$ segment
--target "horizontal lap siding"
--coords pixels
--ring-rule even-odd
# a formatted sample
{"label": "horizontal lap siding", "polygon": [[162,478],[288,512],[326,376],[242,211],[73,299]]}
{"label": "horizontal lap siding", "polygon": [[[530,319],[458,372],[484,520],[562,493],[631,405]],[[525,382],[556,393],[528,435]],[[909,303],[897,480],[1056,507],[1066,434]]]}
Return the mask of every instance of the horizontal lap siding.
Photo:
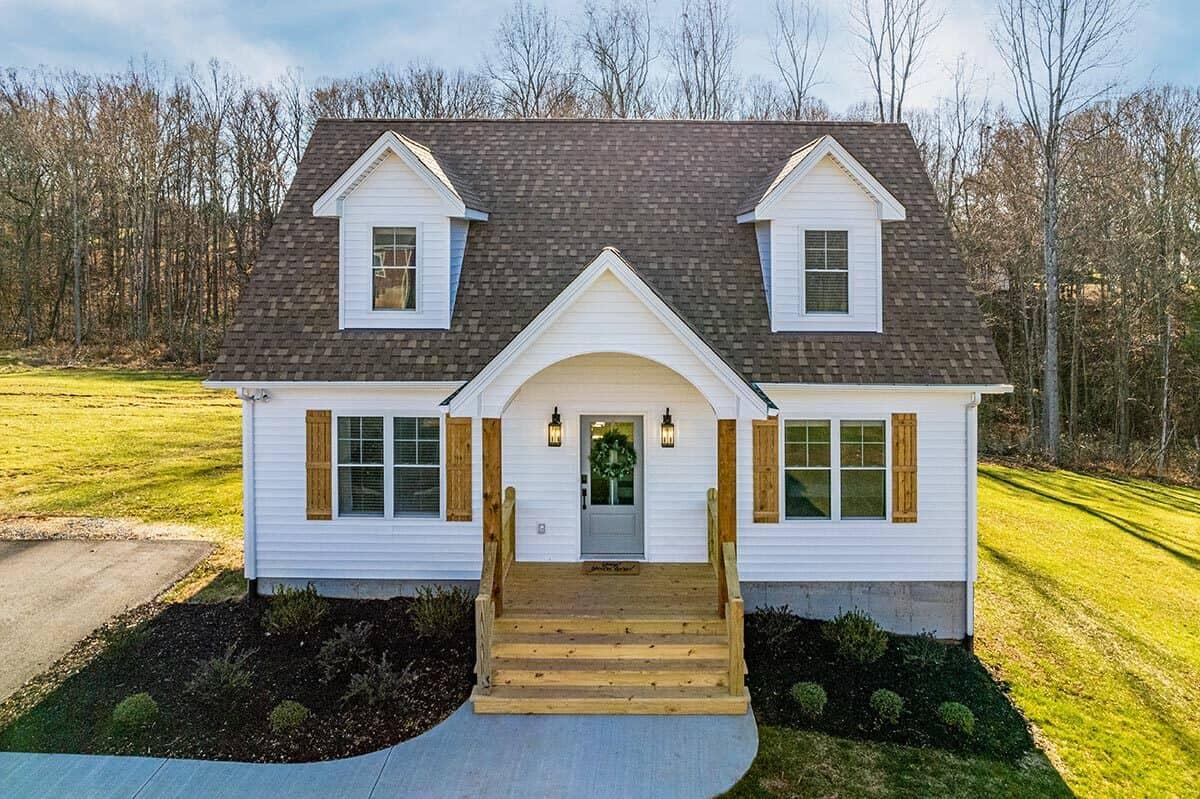
{"label": "horizontal lap siding", "polygon": [[[309,409],[330,409],[335,417],[346,414],[440,415],[439,403],[450,391],[445,388],[423,389],[347,388],[272,388],[270,401],[256,403],[255,413],[257,548],[259,578],[422,579],[478,579],[480,567],[481,530],[479,522],[448,523],[439,520],[343,519],[308,521],[305,517],[305,412]],[[481,506],[480,477],[476,464],[472,475],[473,517],[478,520]],[[478,423],[473,426],[472,452],[479,452]]]}
{"label": "horizontal lap siding", "polygon": [[971,395],[875,391],[846,392],[806,389],[771,389],[771,398],[779,405],[781,418],[889,419],[893,412],[917,413],[917,438],[918,522],[899,524],[883,521],[784,521],[772,525],[752,522],[752,454],[750,421],[738,423],[739,559],[740,577],[746,581],[848,581],[963,580],[965,568],[965,457],[966,435],[965,406]]}

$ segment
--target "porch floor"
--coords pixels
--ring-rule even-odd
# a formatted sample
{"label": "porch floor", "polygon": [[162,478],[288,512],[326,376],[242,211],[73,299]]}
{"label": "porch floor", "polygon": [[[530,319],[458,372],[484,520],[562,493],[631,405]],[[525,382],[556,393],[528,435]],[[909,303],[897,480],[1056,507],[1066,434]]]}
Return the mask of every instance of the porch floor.
{"label": "porch floor", "polygon": [[505,579],[505,596],[502,616],[578,617],[663,619],[686,618],[718,618],[717,582],[712,567],[707,563],[639,563],[639,574],[583,574],[581,563],[538,563],[517,561],[512,564]]}

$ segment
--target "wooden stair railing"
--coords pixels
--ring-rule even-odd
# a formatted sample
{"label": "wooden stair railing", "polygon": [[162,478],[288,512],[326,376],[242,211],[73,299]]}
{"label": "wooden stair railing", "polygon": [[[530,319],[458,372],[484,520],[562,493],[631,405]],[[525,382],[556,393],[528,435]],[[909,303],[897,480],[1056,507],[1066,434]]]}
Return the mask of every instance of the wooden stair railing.
{"label": "wooden stair railing", "polygon": [[492,668],[492,646],[494,626],[496,617],[503,614],[503,592],[504,580],[515,557],[515,529],[516,495],[515,488],[508,486],[504,493],[501,516],[501,527],[499,540],[485,541],[479,588],[475,601],[476,657],[475,671],[479,688],[486,693],[491,688]]}
{"label": "wooden stair railing", "polygon": [[741,594],[738,574],[735,543],[726,542],[722,545],[726,597],[725,612],[729,645],[729,689],[731,694],[740,696],[744,692],[745,674],[744,651],[744,601]]}

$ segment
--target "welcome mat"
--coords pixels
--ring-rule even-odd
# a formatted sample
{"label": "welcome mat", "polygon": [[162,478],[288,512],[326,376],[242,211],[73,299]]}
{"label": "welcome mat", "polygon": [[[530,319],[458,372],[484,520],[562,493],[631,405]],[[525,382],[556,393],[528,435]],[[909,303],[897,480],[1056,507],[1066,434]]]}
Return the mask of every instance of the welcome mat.
{"label": "welcome mat", "polygon": [[631,561],[587,561],[582,563],[582,574],[587,575],[637,575],[640,571],[640,563]]}

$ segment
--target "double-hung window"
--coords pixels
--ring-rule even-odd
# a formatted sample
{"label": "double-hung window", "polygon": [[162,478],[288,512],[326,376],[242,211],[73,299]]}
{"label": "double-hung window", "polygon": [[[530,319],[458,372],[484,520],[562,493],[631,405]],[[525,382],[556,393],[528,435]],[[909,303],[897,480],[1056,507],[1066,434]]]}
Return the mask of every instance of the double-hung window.
{"label": "double-hung window", "polygon": [[417,235],[415,227],[373,227],[372,232],[373,259],[372,264],[372,308],[391,310],[416,310],[417,280]]}
{"label": "double-hung window", "polygon": [[805,277],[804,300],[805,313],[848,313],[849,274],[848,265],[848,230],[804,230],[804,265]]}
{"label": "double-hung window", "polygon": [[437,515],[440,510],[440,481],[439,472],[440,450],[440,423],[438,417],[395,417],[394,422],[394,478],[393,487],[395,515]]}
{"label": "double-hung window", "polygon": [[831,518],[831,458],[830,421],[789,421],[785,423],[785,517],[790,518],[806,518],[827,519]]}
{"label": "double-hung window", "polygon": [[[440,421],[439,417],[394,416],[338,416],[337,421],[337,479],[338,513],[340,517],[371,516],[378,517],[439,516],[441,509],[441,456]],[[386,440],[389,424],[391,441]]]}
{"label": "double-hung window", "polygon": [[885,519],[886,483],[885,430],[884,421],[841,421],[840,428],[841,518]]}
{"label": "double-hung window", "polygon": [[380,416],[340,416],[337,425],[338,499],[338,512],[340,516],[384,516],[384,418]]}
{"label": "double-hung window", "polygon": [[886,423],[881,420],[786,420],[784,426],[785,519],[824,519],[829,520],[886,519],[887,443]]}

